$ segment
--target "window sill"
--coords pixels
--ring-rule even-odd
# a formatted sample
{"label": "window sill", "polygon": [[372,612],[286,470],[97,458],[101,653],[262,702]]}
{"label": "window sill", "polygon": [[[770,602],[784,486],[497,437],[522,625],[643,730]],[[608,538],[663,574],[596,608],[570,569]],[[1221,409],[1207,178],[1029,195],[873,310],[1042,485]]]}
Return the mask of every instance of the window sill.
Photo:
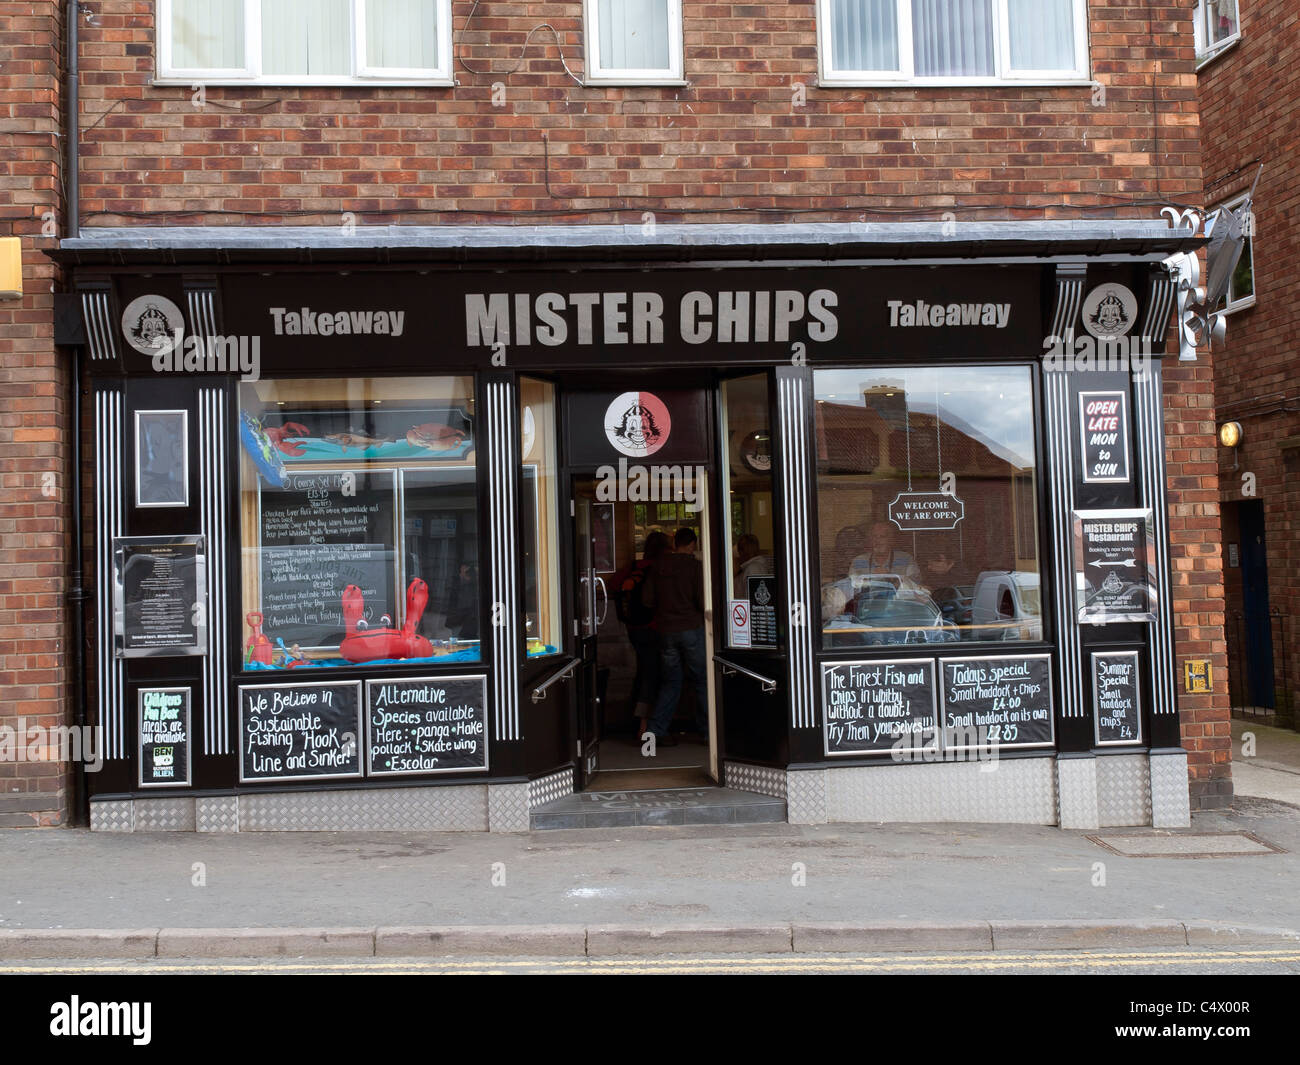
{"label": "window sill", "polygon": [[1252,295],[1223,307],[1222,314],[1229,315],[1255,307],[1256,303],[1256,297]]}
{"label": "window sill", "polygon": [[183,77],[178,76],[156,77],[151,80],[151,85],[157,87],[176,87],[193,88],[197,86],[213,87],[274,88],[338,88],[361,89],[410,88],[455,88],[458,83],[453,78],[423,79],[334,78],[321,79],[301,78],[206,78],[199,74]]}
{"label": "window sill", "polygon": [[912,90],[936,88],[998,88],[1091,87],[1095,84],[1091,78],[1083,77],[1054,79],[947,78],[916,80],[855,80],[835,78],[820,78],[816,86],[821,89],[848,89],[863,88]]}
{"label": "window sill", "polygon": [[684,87],[690,84],[688,80],[681,78],[647,79],[643,78],[594,77],[588,78],[584,77],[582,84],[586,87],[596,88],[611,87]]}
{"label": "window sill", "polygon": [[1222,43],[1214,50],[1203,53],[1197,56],[1196,72],[1198,74],[1213,64],[1223,56],[1235,49],[1241,43],[1242,37],[1240,33]]}

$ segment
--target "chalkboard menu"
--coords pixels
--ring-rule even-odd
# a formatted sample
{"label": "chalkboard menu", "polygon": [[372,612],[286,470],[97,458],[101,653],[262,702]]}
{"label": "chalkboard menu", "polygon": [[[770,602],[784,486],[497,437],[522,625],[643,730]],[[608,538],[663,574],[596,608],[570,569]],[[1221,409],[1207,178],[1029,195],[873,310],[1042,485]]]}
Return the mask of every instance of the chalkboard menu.
{"label": "chalkboard menu", "polygon": [[206,652],[206,569],[203,537],[197,536],[120,537],[113,540],[115,571],[114,604],[114,649],[117,657],[202,655]]}
{"label": "chalkboard menu", "polygon": [[934,661],[929,659],[859,661],[823,665],[822,692],[825,712],[824,747],[826,755],[902,753],[921,749],[936,742],[936,707]]}
{"label": "chalkboard menu", "polygon": [[190,782],[190,753],[191,689],[187,687],[140,688],[138,695],[139,782],[141,787],[189,786]]}
{"label": "chalkboard menu", "polygon": [[368,741],[368,773],[372,776],[483,770],[488,768],[487,738],[486,679],[483,675],[367,681]]}
{"label": "chalkboard menu", "polygon": [[1116,622],[1148,621],[1154,619],[1154,592],[1151,569],[1150,510],[1141,509],[1075,512],[1075,546],[1079,619],[1081,623],[1100,625]]}
{"label": "chalkboard menu", "polygon": [[361,731],[361,681],[240,686],[239,691],[240,740],[240,778],[242,782],[358,777],[362,775],[359,750]]}
{"label": "chalkboard menu", "polygon": [[747,592],[750,610],[750,626],[751,646],[774,646],[778,643],[776,603],[777,599],[777,580],[775,576],[752,576],[747,578]]}
{"label": "chalkboard menu", "polygon": [[1127,398],[1123,391],[1083,392],[1079,393],[1081,442],[1081,452],[1083,463],[1083,481],[1087,483],[1126,483],[1130,480],[1129,461]]}
{"label": "chalkboard menu", "polygon": [[376,625],[384,614],[397,619],[401,605],[395,601],[394,474],[390,472],[317,471],[310,473],[288,473],[283,488],[261,487],[261,536],[260,569],[263,630],[270,639],[283,639],[287,646],[338,647],[345,634],[341,603],[344,587],[356,585],[364,596],[367,622]]}
{"label": "chalkboard menu", "polygon": [[1141,720],[1139,682],[1139,653],[1135,651],[1092,652],[1093,705],[1096,739],[1098,745],[1130,744],[1141,742]]}
{"label": "chalkboard menu", "polygon": [[1054,724],[1050,656],[1045,654],[974,658],[944,658],[940,664],[943,694],[943,732],[945,749],[958,750],[976,747],[1027,747],[1054,745]]}

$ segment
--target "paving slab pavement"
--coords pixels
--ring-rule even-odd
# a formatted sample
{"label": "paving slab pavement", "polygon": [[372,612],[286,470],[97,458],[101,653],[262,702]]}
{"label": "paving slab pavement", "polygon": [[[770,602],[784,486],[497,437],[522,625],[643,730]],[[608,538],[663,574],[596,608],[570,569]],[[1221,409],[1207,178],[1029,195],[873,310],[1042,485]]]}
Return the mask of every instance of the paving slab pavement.
{"label": "paving slab pavement", "polygon": [[1235,717],[1232,721],[1233,749],[1232,775],[1235,794],[1248,797],[1264,798],[1300,806],[1300,731],[1278,728]]}
{"label": "paving slab pavement", "polygon": [[[1280,848],[1280,853],[1206,858],[1136,858],[1110,853],[1079,832],[1021,825],[761,825],[607,829],[508,835],[433,833],[196,835],[192,833],[110,834],[65,830],[0,832],[0,954],[41,949],[21,932],[65,930],[58,952],[85,957],[104,953],[103,933],[121,933],[124,956],[236,956],[243,950],[257,955],[499,952],[500,937],[515,937],[515,954],[670,952],[690,941],[714,951],[829,950],[839,938],[850,949],[994,949],[1010,943],[1063,946],[1277,940],[1300,928],[1300,808],[1243,798],[1232,811],[1195,815],[1191,833],[1249,832]],[[1152,829],[1121,829],[1156,836],[1176,834]]]}

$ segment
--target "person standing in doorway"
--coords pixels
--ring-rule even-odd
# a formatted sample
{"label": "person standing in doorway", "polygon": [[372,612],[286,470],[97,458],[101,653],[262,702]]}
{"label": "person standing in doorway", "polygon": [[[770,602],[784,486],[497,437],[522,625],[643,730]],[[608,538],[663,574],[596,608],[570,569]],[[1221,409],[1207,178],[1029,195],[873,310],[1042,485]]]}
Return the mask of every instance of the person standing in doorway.
{"label": "person standing in doorway", "polygon": [[652,568],[647,579],[644,600],[654,611],[660,649],[660,690],[648,725],[658,744],[673,746],[678,742],[669,731],[682,689],[684,676],[690,680],[696,697],[695,723],[698,733],[707,736],[707,691],[705,653],[705,622],[703,566],[694,554],[698,538],[692,529],[683,527],[675,533],[673,550],[664,554]]}
{"label": "person standing in doorway", "polygon": [[654,623],[654,611],[644,602],[645,582],[654,564],[671,546],[665,533],[655,530],[645,538],[642,560],[633,562],[615,575],[611,583],[616,592],[615,605],[618,618],[624,624],[636,658],[636,673],[632,694],[633,712],[638,721],[637,734],[638,740],[646,733],[651,712],[656,702],[660,683],[660,650],[658,636]]}

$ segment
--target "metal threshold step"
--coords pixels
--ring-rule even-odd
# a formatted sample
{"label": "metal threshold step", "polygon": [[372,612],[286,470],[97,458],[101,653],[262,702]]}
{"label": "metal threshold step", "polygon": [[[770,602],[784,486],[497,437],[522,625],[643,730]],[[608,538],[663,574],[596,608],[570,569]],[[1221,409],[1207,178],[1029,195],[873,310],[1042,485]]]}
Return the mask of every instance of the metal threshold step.
{"label": "metal threshold step", "polygon": [[593,791],[572,794],[533,809],[529,816],[533,830],[646,826],[781,823],[787,819],[785,800],[721,786],[673,789]]}

